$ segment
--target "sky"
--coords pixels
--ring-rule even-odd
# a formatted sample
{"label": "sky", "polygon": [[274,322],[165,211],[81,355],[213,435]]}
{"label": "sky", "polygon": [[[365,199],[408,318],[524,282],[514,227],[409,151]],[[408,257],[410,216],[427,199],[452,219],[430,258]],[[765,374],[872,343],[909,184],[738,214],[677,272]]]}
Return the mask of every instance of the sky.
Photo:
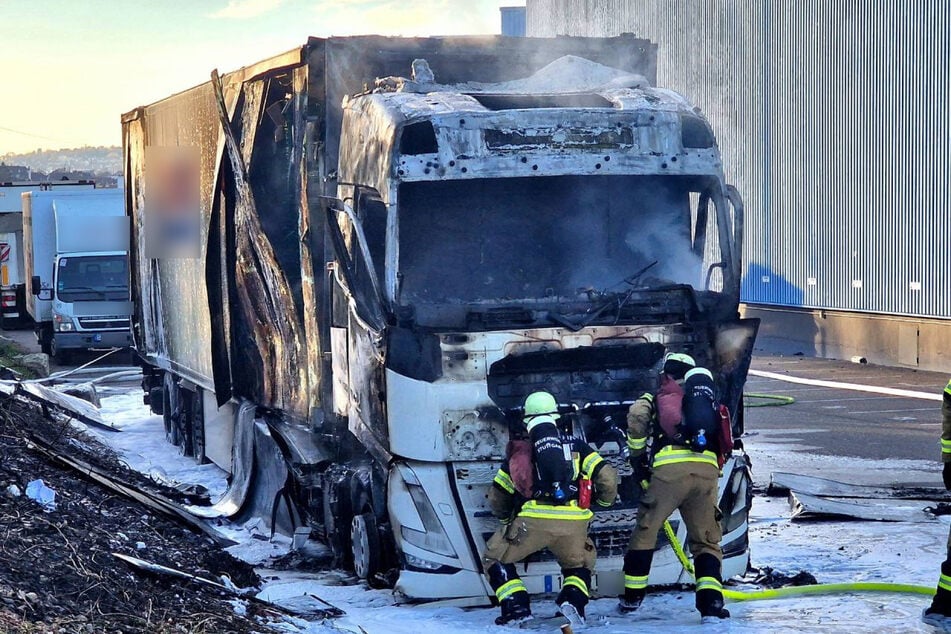
{"label": "sky", "polygon": [[524,4],[522,0],[98,0],[0,0],[0,154],[46,149],[121,144],[120,114],[208,80],[213,67],[224,73],[305,44],[307,36],[374,34],[414,36],[499,33],[500,25],[499,7]]}

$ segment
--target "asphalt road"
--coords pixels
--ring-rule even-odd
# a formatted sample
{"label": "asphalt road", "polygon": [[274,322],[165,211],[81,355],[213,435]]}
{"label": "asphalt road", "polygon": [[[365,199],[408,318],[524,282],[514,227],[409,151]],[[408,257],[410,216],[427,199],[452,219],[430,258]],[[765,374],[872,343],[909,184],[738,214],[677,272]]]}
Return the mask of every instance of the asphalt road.
{"label": "asphalt road", "polygon": [[[801,384],[752,375],[747,381],[746,392],[789,396],[795,399],[794,404],[778,407],[747,407],[746,412],[746,443],[754,456],[759,445],[768,454],[770,447],[787,447],[804,456],[828,456],[860,460],[840,460],[839,477],[844,470],[852,482],[864,482],[869,480],[940,485],[940,444],[941,424],[940,401],[885,395]],[[895,388],[940,395],[949,380],[947,375],[916,370],[801,357],[756,356],[751,369],[794,377]],[[872,470],[881,472],[874,478],[867,477]],[[921,461],[920,465],[908,466],[907,461]],[[815,462],[827,466],[834,463],[827,460]],[[889,465],[895,466],[889,474]]]}

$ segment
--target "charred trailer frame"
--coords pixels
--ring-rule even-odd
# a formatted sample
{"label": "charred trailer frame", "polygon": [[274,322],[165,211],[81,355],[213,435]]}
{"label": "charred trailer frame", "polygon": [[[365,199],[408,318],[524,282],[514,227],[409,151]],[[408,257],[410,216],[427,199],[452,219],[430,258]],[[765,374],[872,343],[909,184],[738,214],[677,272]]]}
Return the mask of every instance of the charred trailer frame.
{"label": "charred trailer frame", "polygon": [[[231,473],[230,489],[213,511],[236,518],[262,514],[276,530],[317,534],[330,544],[339,562],[372,582],[387,582],[385,570],[398,567],[397,588],[410,598],[485,603],[491,593],[481,575],[480,552],[493,526],[484,502],[522,397],[540,385],[555,390],[575,431],[624,468],[618,424],[630,399],[654,387],[665,350],[687,351],[716,372],[722,395],[742,427],[741,397],[757,323],[738,319],[742,202],[723,177],[719,154],[710,126],[682,97],[649,86],[656,74],[654,44],[629,36],[614,38],[314,38],[302,47],[128,113],[123,118],[127,208],[132,220],[134,335],[143,370],[146,403],[164,417],[167,437],[187,454],[212,461]],[[186,148],[197,189],[198,253],[193,257],[154,257],[147,247],[147,217],[155,192],[148,149]],[[725,467],[721,488],[727,556],[745,569],[749,481],[744,458],[739,455]],[[597,582],[604,592],[616,587],[624,532],[633,524],[637,494],[628,486],[618,507],[596,516],[592,531],[606,562]],[[552,204],[548,218],[565,218],[562,229],[539,234],[540,250],[513,248],[510,240],[547,215],[531,201],[541,195]],[[532,591],[558,590],[556,568],[544,552],[528,563],[526,581]],[[643,236],[648,224],[672,239],[673,253],[652,252]],[[655,583],[673,583],[681,573],[659,553]],[[588,78],[572,88],[550,83],[571,69]],[[591,226],[583,251],[576,248],[571,226]],[[524,251],[534,260],[499,258]],[[689,275],[670,263],[690,261]],[[505,260],[514,274],[491,268]],[[563,203],[570,191],[586,197]],[[521,214],[502,203],[517,200]],[[401,78],[413,66],[416,78]]]}

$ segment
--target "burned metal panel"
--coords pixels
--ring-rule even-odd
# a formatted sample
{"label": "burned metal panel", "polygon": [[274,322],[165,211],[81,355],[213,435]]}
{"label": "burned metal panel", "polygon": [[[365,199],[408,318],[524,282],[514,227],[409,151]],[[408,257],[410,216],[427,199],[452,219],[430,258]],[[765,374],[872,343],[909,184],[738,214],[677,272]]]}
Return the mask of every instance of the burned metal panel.
{"label": "burned metal panel", "polygon": [[[128,211],[132,218],[134,238],[131,247],[131,265],[133,269],[133,300],[135,307],[136,342],[140,350],[164,366],[174,369],[199,384],[211,389],[213,372],[210,345],[211,319],[205,282],[205,260],[210,214],[214,199],[219,153],[219,134],[211,85],[206,84],[144,108],[124,117],[124,146]],[[146,169],[145,158],[147,147],[197,146],[199,154],[198,174],[201,220],[200,239],[202,247],[198,258],[156,259],[146,257],[144,222],[148,203],[145,193]]]}
{"label": "burned metal panel", "polygon": [[[262,119],[266,116],[271,76],[243,83],[241,108],[235,112],[235,121],[230,121],[219,82],[213,79],[220,124],[223,128],[231,182],[234,193],[234,207],[230,211],[233,228],[235,268],[230,290],[232,335],[232,379],[236,393],[250,398],[260,405],[281,410],[294,417],[306,420],[310,413],[307,390],[307,370],[303,331],[294,291],[289,280],[300,275],[300,267],[289,277],[275,248],[274,233],[281,237],[286,231],[285,221],[291,219],[290,229],[296,233],[298,212],[296,196],[273,195],[273,200],[264,201],[269,186],[279,189],[282,182],[294,189],[298,180],[298,166],[289,166],[278,163],[275,168],[290,175],[284,182],[261,174],[258,183],[253,182],[255,154],[259,150],[267,159],[277,136],[262,134]],[[294,238],[278,243],[284,260],[294,263],[299,256],[299,245]],[[240,130],[240,147],[232,128]],[[269,235],[263,218],[268,218]]]}
{"label": "burned metal panel", "polygon": [[392,38],[377,36],[320,39],[312,38],[308,41],[309,95],[312,114],[322,120],[320,139],[323,164],[331,171],[337,167],[342,114],[341,105],[345,97],[365,91],[377,77],[404,76],[409,73],[414,59],[422,58],[427,60],[439,83],[496,82],[523,78],[563,55],[575,55],[612,67],[640,74],[652,82],[656,78],[655,47],[650,41],[627,34],[610,40],[570,37],[553,40],[494,36],[427,38]]}
{"label": "burned metal panel", "polygon": [[946,61],[951,33],[947,3],[849,1],[736,3],[725,0],[647,0],[635,4],[621,0],[527,0],[529,36],[575,35],[606,36],[629,30],[658,43],[658,82],[688,95],[711,120],[722,144],[726,174],[744,195],[748,209],[743,298],[746,302],[942,318],[951,317],[951,256],[943,241],[951,226],[944,185],[950,140],[944,132],[948,120],[951,77]]}

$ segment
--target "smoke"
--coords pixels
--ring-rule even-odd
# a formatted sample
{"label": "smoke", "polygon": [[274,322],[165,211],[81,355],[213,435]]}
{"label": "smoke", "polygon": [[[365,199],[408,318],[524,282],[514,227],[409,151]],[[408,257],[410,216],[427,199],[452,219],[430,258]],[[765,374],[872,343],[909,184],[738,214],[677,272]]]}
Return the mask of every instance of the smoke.
{"label": "smoke", "polygon": [[561,242],[570,247],[569,256],[574,265],[570,270],[570,285],[577,289],[586,288],[607,289],[654,263],[640,278],[641,285],[684,283],[700,289],[703,276],[703,260],[692,251],[689,199],[686,181],[670,177],[596,177],[582,181],[583,185],[572,189],[571,203],[580,213],[563,216],[559,226],[562,232]]}

